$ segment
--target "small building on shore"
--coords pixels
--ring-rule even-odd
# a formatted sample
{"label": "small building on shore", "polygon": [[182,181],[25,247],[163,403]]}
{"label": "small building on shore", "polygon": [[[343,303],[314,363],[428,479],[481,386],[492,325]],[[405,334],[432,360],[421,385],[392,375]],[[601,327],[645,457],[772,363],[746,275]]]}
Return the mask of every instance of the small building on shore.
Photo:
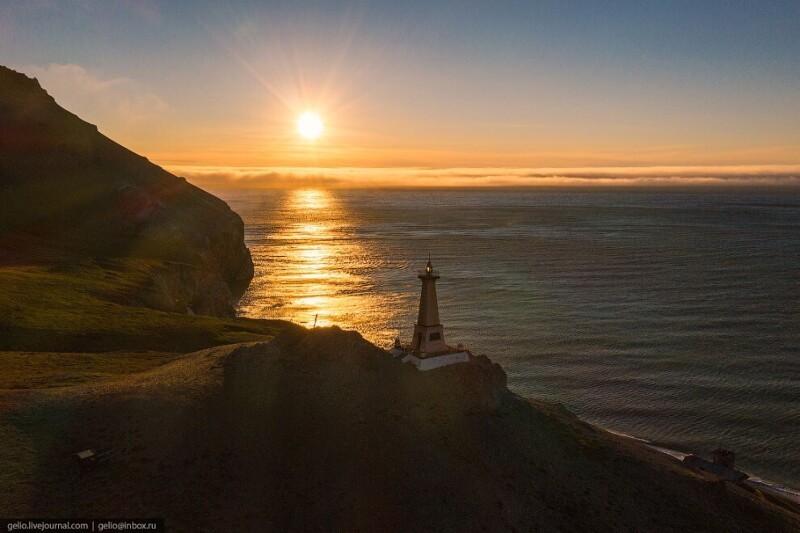
{"label": "small building on shore", "polygon": [[712,452],[712,462],[693,454],[689,454],[683,459],[683,463],[691,468],[712,474],[722,479],[734,482],[741,482],[750,477],[745,473],[735,469],[735,453],[729,450],[718,448]]}
{"label": "small building on shore", "polygon": [[438,271],[434,270],[430,258],[424,269],[417,275],[422,283],[418,315],[417,321],[414,326],[414,333],[410,345],[404,346],[398,338],[395,342],[395,346],[389,351],[394,357],[402,357],[402,362],[410,362],[420,370],[429,370],[457,363],[469,362],[470,354],[460,345],[454,349],[445,343],[444,329],[439,317],[438,302],[435,282],[440,278]]}

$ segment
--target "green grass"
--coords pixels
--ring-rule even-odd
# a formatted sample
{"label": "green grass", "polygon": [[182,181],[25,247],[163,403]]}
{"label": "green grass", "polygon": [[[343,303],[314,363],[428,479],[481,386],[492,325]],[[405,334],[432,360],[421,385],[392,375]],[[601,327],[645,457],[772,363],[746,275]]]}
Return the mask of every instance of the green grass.
{"label": "green grass", "polygon": [[184,356],[183,354],[168,352],[126,352],[80,353],[24,352],[0,352],[0,389],[16,389],[57,387],[73,385],[99,380],[108,379],[149,370]]}
{"label": "green grass", "polygon": [[165,312],[125,304],[128,297],[144,286],[151,270],[162,264],[140,259],[116,259],[112,261],[89,261],[48,265],[0,266],[0,353],[0,374],[0,388],[62,385],[146,370],[175,358],[179,355],[218,345],[271,339],[285,326],[285,322],[236,318],[221,318]]}
{"label": "green grass", "polygon": [[74,352],[137,351],[187,352],[217,345],[258,340],[274,336],[283,326],[284,322],[235,318],[221,318],[164,312],[115,302],[124,299],[123,295],[142,286],[151,263],[143,260],[116,260],[112,267],[103,268],[95,262],[50,266],[12,266],[0,268],[0,350],[13,351]]}

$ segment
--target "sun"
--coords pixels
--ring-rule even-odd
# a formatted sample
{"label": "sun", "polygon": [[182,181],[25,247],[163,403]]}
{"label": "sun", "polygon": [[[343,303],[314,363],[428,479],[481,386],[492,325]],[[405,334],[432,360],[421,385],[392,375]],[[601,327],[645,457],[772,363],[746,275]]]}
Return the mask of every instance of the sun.
{"label": "sun", "polygon": [[297,122],[297,130],[300,135],[305,138],[311,140],[318,138],[322,133],[324,126],[322,120],[318,114],[312,111],[307,111],[301,114]]}

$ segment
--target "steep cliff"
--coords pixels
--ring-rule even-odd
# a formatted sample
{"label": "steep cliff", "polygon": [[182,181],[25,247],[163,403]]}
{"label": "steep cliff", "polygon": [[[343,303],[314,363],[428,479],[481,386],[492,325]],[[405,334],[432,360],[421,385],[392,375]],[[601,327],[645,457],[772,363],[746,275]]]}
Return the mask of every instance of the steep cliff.
{"label": "steep cliff", "polygon": [[101,257],[130,257],[154,260],[153,276],[131,299],[132,303],[173,311],[213,315],[233,315],[233,306],[253,277],[253,264],[243,239],[243,224],[240,218],[221,200],[175,176],[99,133],[97,128],[60,107],[35,80],[0,65],[0,259],[0,263],[26,263],[47,260],[77,260]]}

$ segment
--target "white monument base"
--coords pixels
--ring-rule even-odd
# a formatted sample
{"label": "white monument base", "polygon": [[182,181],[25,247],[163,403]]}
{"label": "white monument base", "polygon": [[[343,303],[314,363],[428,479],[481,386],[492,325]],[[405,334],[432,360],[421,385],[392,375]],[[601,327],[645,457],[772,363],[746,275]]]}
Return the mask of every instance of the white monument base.
{"label": "white monument base", "polygon": [[460,351],[462,352],[450,353],[422,358],[417,357],[411,354],[406,355],[402,360],[403,363],[410,362],[421,371],[425,371],[453,364],[465,362],[469,362],[470,358],[468,352]]}
{"label": "white monument base", "polygon": [[404,356],[408,353],[406,351],[396,347],[391,348],[393,349],[388,350],[388,353],[392,355],[392,357],[397,357]]}

